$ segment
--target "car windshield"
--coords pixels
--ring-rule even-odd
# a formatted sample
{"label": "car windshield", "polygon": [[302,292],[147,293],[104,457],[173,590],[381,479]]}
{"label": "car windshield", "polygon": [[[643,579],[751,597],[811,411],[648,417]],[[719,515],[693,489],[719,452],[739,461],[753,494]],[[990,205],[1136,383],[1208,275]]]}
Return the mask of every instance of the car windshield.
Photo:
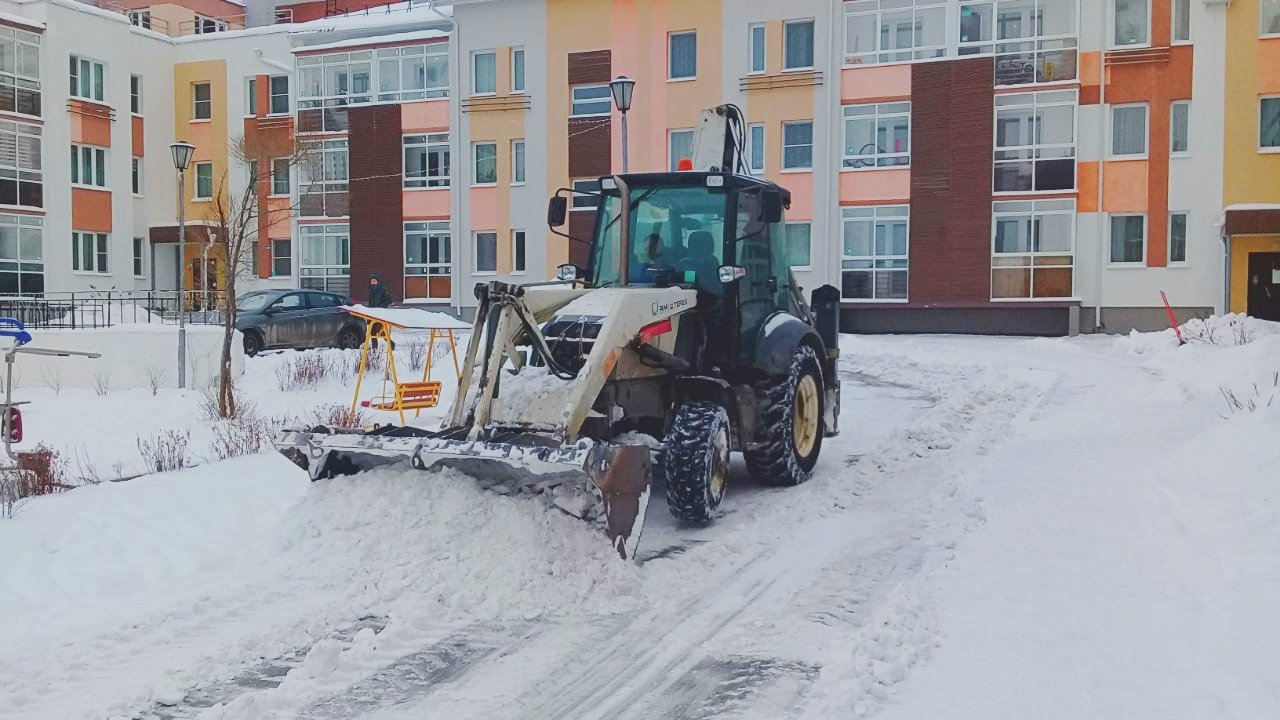
{"label": "car windshield", "polygon": [[[665,269],[685,274],[672,274],[672,279],[711,287],[723,253],[724,228],[728,194],[722,191],[712,191],[701,185],[644,187],[633,185],[630,224],[631,242],[628,281],[633,284],[654,283],[656,271]],[[599,287],[620,284],[621,198],[617,195],[607,195],[603,202],[603,217],[592,249],[592,267],[594,284]]]}
{"label": "car windshield", "polygon": [[271,296],[268,292],[252,292],[244,295],[237,299],[236,304],[236,310],[243,312],[251,312],[261,310],[267,303]]}

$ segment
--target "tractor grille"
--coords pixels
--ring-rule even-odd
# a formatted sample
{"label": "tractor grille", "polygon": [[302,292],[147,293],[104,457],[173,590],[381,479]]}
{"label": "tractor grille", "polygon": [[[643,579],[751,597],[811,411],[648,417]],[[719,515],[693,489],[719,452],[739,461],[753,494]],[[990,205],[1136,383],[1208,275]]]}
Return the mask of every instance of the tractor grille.
{"label": "tractor grille", "polygon": [[[543,326],[543,333],[553,357],[558,365],[568,371],[576,373],[582,368],[602,328],[602,322],[597,318],[557,318]],[[535,356],[534,365],[546,364]]]}

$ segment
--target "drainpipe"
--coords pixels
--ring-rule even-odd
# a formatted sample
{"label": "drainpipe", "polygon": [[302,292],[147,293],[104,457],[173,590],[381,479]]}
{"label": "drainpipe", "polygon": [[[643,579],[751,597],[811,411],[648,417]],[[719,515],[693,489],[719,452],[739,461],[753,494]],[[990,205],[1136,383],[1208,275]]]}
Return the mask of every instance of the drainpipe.
{"label": "drainpipe", "polygon": [[1223,281],[1223,305],[1221,315],[1228,315],[1231,311],[1231,280],[1232,250],[1231,237],[1227,231],[1225,212],[1218,230],[1224,246]]}
{"label": "drainpipe", "polygon": [[451,248],[451,295],[455,314],[461,317],[460,264],[462,241],[460,233],[462,218],[462,192],[460,170],[464,156],[461,141],[462,136],[461,89],[461,55],[460,26],[453,14],[446,16],[435,9],[435,0],[428,0],[428,9],[449,23],[451,60],[450,103],[451,116],[450,125],[450,146],[451,158],[449,171],[451,212],[450,222]]}
{"label": "drainpipe", "polygon": [[[843,117],[837,110],[840,106],[840,89],[842,85],[842,74],[844,49],[840,43],[844,5],[844,0],[834,0],[830,5],[832,14],[829,23],[828,63],[834,62],[834,72],[829,72],[826,82],[826,104],[824,109],[830,119],[828,131],[828,147],[825,156],[829,158],[838,157],[833,150],[842,147]],[[830,170],[827,174],[828,190],[825,211],[828,225],[825,237],[829,239],[826,252],[830,258],[830,239],[843,237],[840,227],[839,190],[843,164],[838,159],[833,174]],[[834,279],[827,277],[818,282],[819,287],[825,282],[841,288],[843,239],[835,243],[841,250],[834,263],[827,266],[837,268]]]}
{"label": "drainpipe", "polygon": [[1104,328],[1102,319],[1104,276],[1109,239],[1106,234],[1104,206],[1105,164],[1107,135],[1106,84],[1107,48],[1109,44],[1107,36],[1108,24],[1106,11],[1099,14],[1102,46],[1099,65],[1099,84],[1100,90],[1098,128],[1099,155],[1098,162],[1096,235],[1098,248],[1096,276],[1095,315],[1094,332],[1101,332]]}

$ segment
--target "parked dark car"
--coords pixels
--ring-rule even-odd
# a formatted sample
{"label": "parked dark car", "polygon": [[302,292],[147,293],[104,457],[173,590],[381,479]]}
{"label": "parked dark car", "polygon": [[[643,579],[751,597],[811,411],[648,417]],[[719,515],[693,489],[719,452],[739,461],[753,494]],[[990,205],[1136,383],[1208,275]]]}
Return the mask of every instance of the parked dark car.
{"label": "parked dark car", "polygon": [[265,290],[246,293],[236,300],[237,313],[236,328],[242,332],[245,355],[253,356],[264,350],[285,349],[304,349],[322,347],[357,348],[363,342],[365,329],[363,321],[342,311],[339,307],[348,303],[348,298],[332,293],[308,290]]}

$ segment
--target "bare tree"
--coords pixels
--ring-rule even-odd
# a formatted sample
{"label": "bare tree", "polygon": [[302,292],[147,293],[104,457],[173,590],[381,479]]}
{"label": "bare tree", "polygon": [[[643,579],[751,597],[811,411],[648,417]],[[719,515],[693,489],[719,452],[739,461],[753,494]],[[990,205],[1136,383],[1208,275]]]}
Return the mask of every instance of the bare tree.
{"label": "bare tree", "polygon": [[206,212],[211,245],[221,249],[226,268],[224,279],[223,341],[218,378],[216,404],[218,415],[223,418],[235,418],[238,413],[231,362],[237,315],[235,301],[238,279],[252,277],[254,243],[258,238],[260,227],[267,227],[288,217],[293,213],[294,205],[273,207],[262,201],[272,177],[273,168],[288,167],[290,173],[307,162],[308,145],[296,142],[290,134],[270,131],[234,138],[229,151],[230,161],[249,170],[249,182],[242,188],[234,188],[225,173]]}

